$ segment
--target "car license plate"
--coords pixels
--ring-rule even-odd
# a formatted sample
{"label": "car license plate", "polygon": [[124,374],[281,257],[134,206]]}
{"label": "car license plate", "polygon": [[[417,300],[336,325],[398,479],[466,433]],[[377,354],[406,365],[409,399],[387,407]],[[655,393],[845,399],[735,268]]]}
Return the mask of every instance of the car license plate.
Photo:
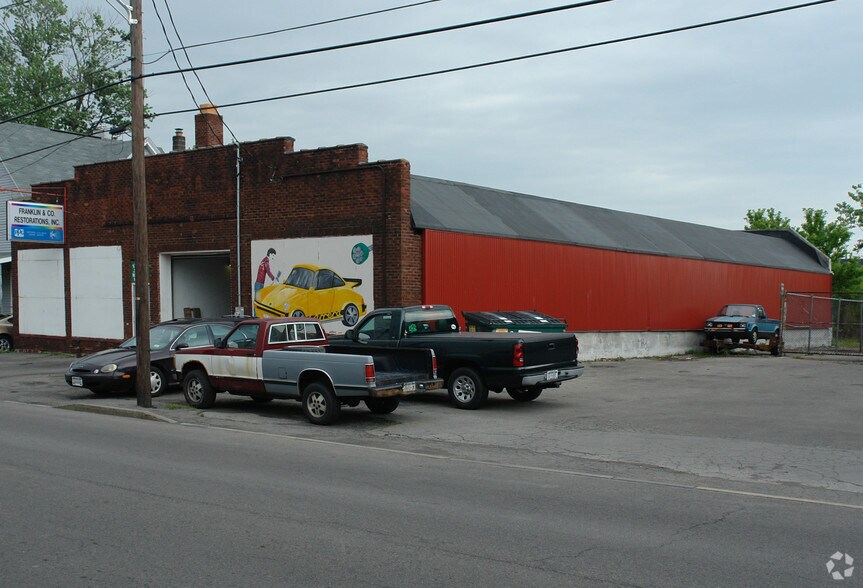
{"label": "car license plate", "polygon": [[83,387],[83,381],[81,377],[75,377],[74,375],[71,379],[72,386],[81,387]]}
{"label": "car license plate", "polygon": [[545,377],[546,381],[550,381],[555,380],[557,379],[559,375],[559,371],[557,370],[549,370],[548,372],[547,370]]}
{"label": "car license plate", "polygon": [[414,382],[408,382],[403,385],[403,391],[406,392],[414,392],[416,389],[416,383]]}

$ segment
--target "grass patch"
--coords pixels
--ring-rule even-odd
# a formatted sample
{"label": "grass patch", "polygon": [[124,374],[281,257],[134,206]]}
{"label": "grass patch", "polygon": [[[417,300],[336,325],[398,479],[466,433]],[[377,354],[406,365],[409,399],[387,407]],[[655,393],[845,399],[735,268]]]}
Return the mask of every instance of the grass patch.
{"label": "grass patch", "polygon": [[185,403],[167,403],[163,408],[170,410],[174,410],[193,409],[193,407]]}

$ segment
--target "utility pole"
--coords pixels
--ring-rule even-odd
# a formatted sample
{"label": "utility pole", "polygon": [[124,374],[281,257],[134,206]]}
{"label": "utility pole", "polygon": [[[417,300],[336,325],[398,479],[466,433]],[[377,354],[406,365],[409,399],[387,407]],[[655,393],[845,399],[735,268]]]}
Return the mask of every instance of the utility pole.
{"label": "utility pole", "polygon": [[132,65],[132,119],[131,123],[132,135],[132,186],[136,273],[136,282],[134,302],[135,308],[136,348],[136,382],[137,406],[148,408],[152,406],[150,376],[150,345],[149,262],[147,220],[147,206],[144,152],[144,104],[143,65],[142,0],[131,0],[129,23],[130,27]]}

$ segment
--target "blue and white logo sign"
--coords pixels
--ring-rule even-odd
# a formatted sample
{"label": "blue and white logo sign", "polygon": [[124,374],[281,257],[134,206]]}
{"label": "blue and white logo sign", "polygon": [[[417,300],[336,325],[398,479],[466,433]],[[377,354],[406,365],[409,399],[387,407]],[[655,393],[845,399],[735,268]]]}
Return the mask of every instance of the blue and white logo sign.
{"label": "blue and white logo sign", "polygon": [[41,242],[61,244],[65,241],[64,226],[64,208],[59,205],[44,204],[32,202],[19,202],[7,201],[7,238],[11,241]]}

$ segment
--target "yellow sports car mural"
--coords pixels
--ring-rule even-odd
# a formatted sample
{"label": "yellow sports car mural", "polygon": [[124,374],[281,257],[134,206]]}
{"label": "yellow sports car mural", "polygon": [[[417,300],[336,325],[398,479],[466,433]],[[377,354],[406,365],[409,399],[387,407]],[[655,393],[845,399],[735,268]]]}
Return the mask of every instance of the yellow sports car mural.
{"label": "yellow sports car mural", "polygon": [[357,278],[342,278],[331,269],[308,264],[300,264],[293,267],[284,282],[272,284],[260,290],[254,304],[256,317],[309,316],[323,321],[341,318],[344,325],[351,327],[355,325],[360,317],[366,313],[367,308],[362,296],[353,289],[362,284],[362,280]]}

